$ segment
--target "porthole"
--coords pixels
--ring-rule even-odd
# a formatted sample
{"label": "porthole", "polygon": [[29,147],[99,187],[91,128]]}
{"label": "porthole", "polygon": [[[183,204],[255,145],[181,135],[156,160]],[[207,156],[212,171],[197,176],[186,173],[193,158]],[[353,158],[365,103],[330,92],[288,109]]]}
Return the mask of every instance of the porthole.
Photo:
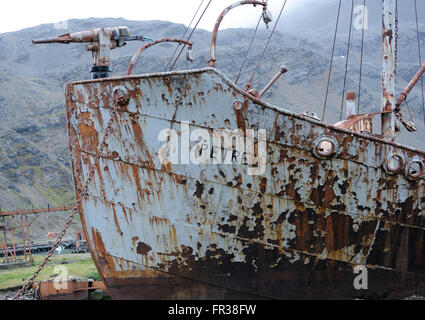
{"label": "porthole", "polygon": [[323,159],[327,159],[331,158],[336,154],[338,149],[338,145],[336,140],[334,137],[330,136],[320,136],[313,141],[313,154],[317,157]]}
{"label": "porthole", "polygon": [[389,174],[395,174],[400,172],[403,170],[405,163],[404,157],[400,154],[394,153],[390,153],[386,158],[384,162],[384,170]]}
{"label": "porthole", "polygon": [[414,157],[407,163],[405,173],[408,178],[414,180],[418,179],[423,175],[424,171],[424,164],[423,160],[418,157]]}
{"label": "porthole", "polygon": [[115,105],[124,106],[127,104],[128,104],[130,98],[128,90],[123,86],[117,86],[113,88],[113,97]]}

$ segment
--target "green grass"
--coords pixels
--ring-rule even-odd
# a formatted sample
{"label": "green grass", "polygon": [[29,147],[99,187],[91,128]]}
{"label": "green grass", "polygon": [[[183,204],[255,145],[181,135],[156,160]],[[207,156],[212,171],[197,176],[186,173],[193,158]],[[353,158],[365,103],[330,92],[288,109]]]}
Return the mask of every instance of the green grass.
{"label": "green grass", "polygon": [[101,281],[101,278],[98,272],[96,271],[98,270],[94,270],[94,271],[87,275],[87,278],[92,279],[96,281]]}
{"label": "green grass", "polygon": [[[48,280],[54,274],[64,275],[64,270],[66,270],[68,277],[73,276],[77,278],[91,278],[95,280],[101,280],[90,254],[65,254],[63,255],[59,255],[53,256],[45,266],[38,276],[34,281]],[[26,283],[26,282],[34,273],[45,256],[43,255],[33,255],[33,265],[29,267],[22,267],[11,269],[0,270],[0,289],[5,289],[20,286]]]}
{"label": "green grass", "polygon": [[35,182],[34,187],[41,196],[47,200],[52,204],[56,206],[62,206],[63,203],[67,204],[68,203],[74,203],[75,201],[75,192],[72,190],[65,190],[55,189],[48,187],[44,187],[40,186],[37,182],[36,184]]}

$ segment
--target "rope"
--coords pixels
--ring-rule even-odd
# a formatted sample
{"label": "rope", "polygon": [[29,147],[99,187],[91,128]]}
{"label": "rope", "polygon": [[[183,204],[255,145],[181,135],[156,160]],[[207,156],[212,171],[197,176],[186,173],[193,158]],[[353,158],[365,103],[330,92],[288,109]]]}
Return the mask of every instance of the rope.
{"label": "rope", "polygon": [[[213,0],[209,0],[208,4],[207,5],[202,13],[195,26],[192,30],[192,31],[187,39],[188,42],[189,40],[196,29],[198,25],[209,6],[212,1]],[[179,58],[186,45],[187,44],[184,44],[169,71],[171,71],[173,69]]]}
{"label": "rope", "polygon": [[353,18],[354,0],[352,0],[351,14],[349,30],[349,34],[347,46],[346,61],[344,77],[344,81],[342,97],[340,111],[340,121],[342,120],[342,116],[344,101],[345,99],[344,94],[345,96],[346,83],[348,67],[349,57],[351,40],[352,22]]}
{"label": "rope", "polygon": [[267,42],[265,46],[261,56],[257,63],[256,67],[255,67],[250,79],[247,85],[248,86],[250,87],[252,83],[252,81],[258,67],[264,56],[271,39],[277,26],[284,8],[287,2],[287,0],[285,0],[283,4],[278,17],[271,32]]}
{"label": "rope", "polygon": [[324,118],[326,110],[328,95],[330,83],[331,74],[332,70],[334,54],[335,49],[336,39],[339,21],[341,5],[341,0],[339,0],[339,3],[337,17],[336,23],[332,50],[330,62],[330,66],[328,75],[327,86],[326,91],[324,104],[322,118],[322,123],[324,120]]}
{"label": "rope", "polygon": [[235,82],[235,84],[237,84],[242,71],[243,67],[245,64],[247,57],[252,45],[254,39],[259,26],[260,22],[262,18],[262,14],[261,14],[255,29],[250,42],[249,46],[247,50],[241,66]]}
{"label": "rope", "polygon": [[358,96],[357,109],[357,114],[360,114],[360,106],[361,90],[362,70],[363,61],[364,43],[364,39],[365,27],[364,29],[366,6],[366,0],[364,0],[363,5],[363,11],[362,24],[363,22],[362,28],[361,47],[360,63],[359,78]]}
{"label": "rope", "polygon": [[[180,38],[183,39],[187,33],[193,21],[202,5],[204,1],[205,0],[202,0],[201,3],[197,9],[185,32],[184,33]],[[174,52],[167,64],[165,68],[166,70],[174,57],[177,51],[181,44],[182,43],[178,43],[177,47],[176,47]]]}

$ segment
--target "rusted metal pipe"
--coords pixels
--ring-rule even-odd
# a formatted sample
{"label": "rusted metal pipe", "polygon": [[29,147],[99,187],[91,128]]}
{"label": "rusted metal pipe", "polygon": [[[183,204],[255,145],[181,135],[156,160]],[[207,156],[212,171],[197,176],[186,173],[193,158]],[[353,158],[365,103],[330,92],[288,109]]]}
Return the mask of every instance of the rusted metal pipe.
{"label": "rusted metal pipe", "polygon": [[32,214],[50,212],[69,211],[73,209],[73,206],[66,206],[64,207],[58,207],[34,209],[21,210],[9,211],[2,211],[0,212],[0,216],[11,216],[23,214]]}
{"label": "rusted metal pipe", "polygon": [[26,233],[28,243],[29,255],[30,258],[29,259],[30,263],[32,263],[33,259],[32,260],[31,243],[29,231],[28,217],[29,216],[25,215],[25,219]]}
{"label": "rusted metal pipe", "polygon": [[395,105],[396,105],[396,111],[398,111],[400,110],[400,106],[406,99],[408,95],[413,88],[420,79],[424,73],[425,71],[425,62],[419,69],[408,85],[405,89],[400,95]]}
{"label": "rusted metal pipe", "polygon": [[[382,55],[383,59],[382,72],[382,102],[381,111],[393,111],[395,104],[395,61],[394,57],[395,49],[394,32],[393,27],[395,24],[395,0],[382,0]],[[391,139],[395,137],[395,118],[393,112],[388,112],[383,114],[382,113],[381,128],[381,133],[384,138]]]}
{"label": "rusted metal pipe", "polygon": [[127,75],[131,75],[131,74],[134,64],[141,53],[148,48],[156,44],[164,42],[177,42],[181,44],[183,43],[189,46],[188,50],[191,50],[192,48],[193,43],[192,42],[181,39],[173,38],[164,38],[154,41],[155,42],[150,42],[144,45],[137,50],[133,56],[130,63],[127,71]]}
{"label": "rusted metal pipe", "polygon": [[14,231],[13,216],[10,216],[11,226],[12,238],[13,254],[13,260],[16,261],[16,247],[15,242]]}
{"label": "rusted metal pipe", "polygon": [[261,98],[270,87],[278,80],[280,76],[288,71],[287,67],[284,65],[283,64],[280,68],[279,72],[275,75],[267,85],[262,89],[258,95],[258,98]]}
{"label": "rusted metal pipe", "polygon": [[[9,261],[8,254],[8,247],[7,240],[6,225],[5,218],[3,215],[3,224],[4,228],[3,229],[4,233],[4,237],[5,245],[6,248],[4,252],[4,255],[6,258],[7,263]],[[0,212],[1,214],[1,210],[0,208]]]}
{"label": "rusted metal pipe", "polygon": [[[33,45],[34,44],[38,44],[59,43],[63,43],[67,44],[71,42],[83,43],[84,42],[92,42],[96,41],[98,37],[97,35],[100,31],[102,29],[96,29],[94,30],[84,31],[64,34],[56,37],[36,40],[32,40]],[[104,29],[112,34],[113,28],[106,28]]]}
{"label": "rusted metal pipe", "polygon": [[247,1],[242,1],[236,2],[229,6],[224,9],[221,13],[216,22],[212,35],[210,58],[208,62],[210,67],[215,67],[215,52],[217,35],[220,24],[226,14],[232,9],[242,5],[252,4],[253,6],[259,5],[263,6],[263,10],[264,12],[267,8],[267,3],[265,2],[260,1],[246,0]]}
{"label": "rusted metal pipe", "polygon": [[27,261],[27,257],[26,244],[25,233],[25,229],[22,217],[22,214],[20,217],[22,232],[22,237],[23,245],[24,255],[25,261]]}
{"label": "rusted metal pipe", "polygon": [[351,118],[351,117],[356,115],[355,95],[355,92],[347,92],[346,95],[346,99],[347,115],[347,119]]}

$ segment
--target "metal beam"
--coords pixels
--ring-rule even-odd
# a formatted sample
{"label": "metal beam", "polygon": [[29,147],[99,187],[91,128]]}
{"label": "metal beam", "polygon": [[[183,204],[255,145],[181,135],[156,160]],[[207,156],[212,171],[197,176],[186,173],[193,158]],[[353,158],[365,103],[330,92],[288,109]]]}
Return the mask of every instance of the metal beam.
{"label": "metal beam", "polygon": [[[393,110],[395,106],[395,41],[394,33],[395,19],[395,0],[382,0],[382,53],[383,57],[382,74],[382,106],[381,110],[384,112]],[[381,134],[386,139],[393,139],[395,136],[395,118],[393,112],[382,113]]]}
{"label": "metal beam", "polygon": [[72,210],[74,206],[62,206],[64,207],[59,207],[32,209],[23,210],[7,211],[1,211],[1,208],[0,211],[0,216],[12,216],[16,215],[35,214],[40,213],[55,212],[59,212],[68,211]]}

